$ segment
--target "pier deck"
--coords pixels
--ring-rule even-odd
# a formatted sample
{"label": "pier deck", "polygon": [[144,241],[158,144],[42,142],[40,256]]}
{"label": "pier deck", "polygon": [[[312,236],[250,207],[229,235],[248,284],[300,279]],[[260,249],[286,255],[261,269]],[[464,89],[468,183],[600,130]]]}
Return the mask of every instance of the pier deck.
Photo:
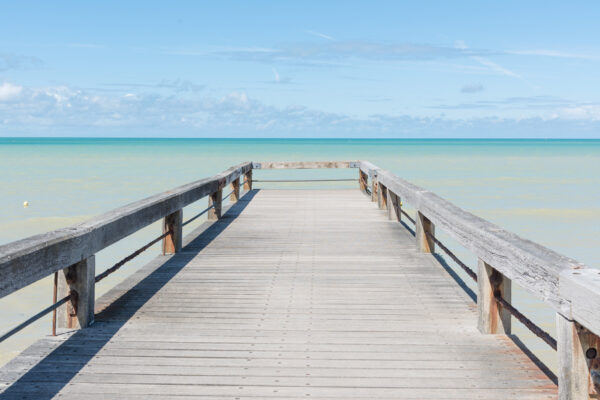
{"label": "pier deck", "polygon": [[170,256],[160,256],[97,301],[95,322],[91,327],[41,340],[0,370],[3,389],[0,399],[160,399],[246,399],[251,398],[326,399],[555,399],[557,387],[507,335],[481,334],[477,327],[477,307],[432,254],[417,252],[414,235],[403,224],[388,219],[388,215],[358,190],[251,190],[218,220],[207,222],[186,237],[182,251]]}

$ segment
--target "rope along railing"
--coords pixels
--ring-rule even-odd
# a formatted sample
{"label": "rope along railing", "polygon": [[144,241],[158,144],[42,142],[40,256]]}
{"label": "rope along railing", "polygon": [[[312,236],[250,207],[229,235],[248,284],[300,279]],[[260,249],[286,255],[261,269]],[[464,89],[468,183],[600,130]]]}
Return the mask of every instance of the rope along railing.
{"label": "rope along railing", "polygon": [[[52,320],[52,334],[56,336],[56,309],[71,300],[71,294],[57,301],[54,297],[55,302],[51,305],[41,311],[7,332],[0,337],[0,342],[2,342],[51,312],[54,312]],[[118,270],[124,265],[166,237],[173,233],[170,229],[138,249],[95,277],[95,283],[99,282]],[[182,226],[185,226],[215,207],[213,204],[183,223]],[[57,278],[58,273],[54,273],[54,294],[56,294]],[[223,197],[223,200],[233,195],[233,191]]]}
{"label": "rope along railing", "polygon": [[[497,302],[513,316],[534,334],[555,350],[557,350],[557,341],[549,334],[524,315],[512,305],[500,296],[502,295],[498,292],[494,292],[494,297]],[[450,250],[432,234],[429,232],[425,231],[426,236],[430,238],[449,256],[477,283],[477,274],[463,262]],[[401,213],[415,225],[415,220],[401,208]]]}
{"label": "rope along railing", "polygon": [[499,304],[507,310],[518,320],[531,331],[555,350],[557,350],[557,341],[549,334],[543,330],[519,311],[515,308],[508,302],[502,298],[500,293],[494,292],[494,297]]}
{"label": "rope along railing", "polygon": [[60,300],[41,311],[20,324],[4,334],[0,338],[0,342],[2,342],[20,331],[38,320],[44,316],[58,308],[67,302],[71,299],[71,295],[68,295]]}
{"label": "rope along railing", "polygon": [[182,223],[182,227],[187,225],[206,213],[210,210],[215,207],[214,204],[213,204],[197,214],[186,221]]}

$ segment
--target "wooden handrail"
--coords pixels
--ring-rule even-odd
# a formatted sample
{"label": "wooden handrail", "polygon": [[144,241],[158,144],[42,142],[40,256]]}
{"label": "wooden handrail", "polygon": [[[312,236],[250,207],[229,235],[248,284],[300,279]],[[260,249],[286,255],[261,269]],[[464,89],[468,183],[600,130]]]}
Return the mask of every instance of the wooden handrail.
{"label": "wooden handrail", "polygon": [[252,163],[245,162],[212,177],[193,182],[121,207],[81,223],[17,241],[0,246],[0,298],[28,285],[51,274],[88,258],[110,245],[200,199],[221,190],[232,181],[252,170]]}

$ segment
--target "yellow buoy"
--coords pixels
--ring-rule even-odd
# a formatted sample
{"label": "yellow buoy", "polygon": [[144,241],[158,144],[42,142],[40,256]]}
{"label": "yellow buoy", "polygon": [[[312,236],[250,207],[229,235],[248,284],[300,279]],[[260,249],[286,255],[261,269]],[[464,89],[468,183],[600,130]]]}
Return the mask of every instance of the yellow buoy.
{"label": "yellow buoy", "polygon": [[28,207],[29,206],[29,202],[28,201],[24,201],[23,205],[24,207]]}

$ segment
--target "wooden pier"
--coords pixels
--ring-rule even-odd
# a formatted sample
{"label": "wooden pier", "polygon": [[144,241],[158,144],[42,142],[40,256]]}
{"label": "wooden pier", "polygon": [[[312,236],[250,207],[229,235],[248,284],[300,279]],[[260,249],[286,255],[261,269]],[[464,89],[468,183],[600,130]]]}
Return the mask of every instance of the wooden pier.
{"label": "wooden pier", "polygon": [[[245,163],[219,174],[117,209],[82,224],[0,246],[0,296],[5,296],[58,270],[58,334],[41,339],[0,370],[0,399],[263,399],[596,399],[598,367],[600,276],[596,271],[482,220],[366,161],[339,162]],[[558,349],[559,372],[555,378],[510,334],[512,309],[510,295],[512,281],[537,295],[557,311],[558,338],[544,337]],[[97,276],[94,253],[163,217],[163,253],[99,299],[94,298],[94,283],[121,265]],[[357,190],[252,190],[253,170],[277,168],[358,168]],[[477,302],[458,285],[449,268],[435,252],[440,250],[434,229],[443,230],[481,259],[473,276],[478,282]],[[184,207],[208,196],[207,222],[183,236]],[[409,203],[417,210],[412,227],[401,202]],[[227,207],[221,207],[225,196],[232,200]]]}

